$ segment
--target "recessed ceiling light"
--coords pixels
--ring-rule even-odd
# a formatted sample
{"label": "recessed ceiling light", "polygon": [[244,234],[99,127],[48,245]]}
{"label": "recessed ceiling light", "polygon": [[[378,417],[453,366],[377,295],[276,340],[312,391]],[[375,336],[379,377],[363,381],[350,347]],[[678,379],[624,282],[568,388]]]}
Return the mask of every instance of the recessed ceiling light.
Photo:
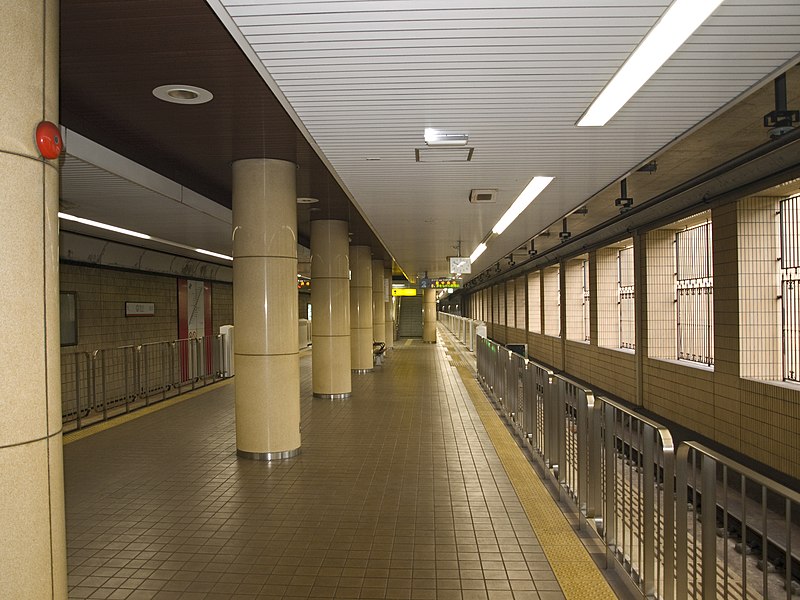
{"label": "recessed ceiling light", "polygon": [[468,142],[469,137],[468,134],[462,133],[449,133],[432,128],[425,128],[424,133],[424,137],[425,143],[429,146],[465,146]]}
{"label": "recessed ceiling light", "polygon": [[202,104],[208,102],[213,99],[213,94],[207,90],[195,86],[175,84],[163,85],[155,88],[152,93],[155,97],[168,102],[182,104]]}
{"label": "recessed ceiling light", "polygon": [[590,106],[578,122],[577,126],[604,126],[652,76],[688,38],[719,6],[723,0],[675,0]]}
{"label": "recessed ceiling light", "polygon": [[315,198],[309,197],[298,197],[297,199],[297,203],[300,204],[313,204],[319,202],[319,200]]}

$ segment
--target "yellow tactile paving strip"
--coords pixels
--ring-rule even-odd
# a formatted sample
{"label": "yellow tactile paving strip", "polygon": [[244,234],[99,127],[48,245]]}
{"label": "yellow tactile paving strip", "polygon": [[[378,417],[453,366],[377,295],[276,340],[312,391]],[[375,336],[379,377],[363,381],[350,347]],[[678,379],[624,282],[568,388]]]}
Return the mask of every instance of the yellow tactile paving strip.
{"label": "yellow tactile paving strip", "polygon": [[[464,365],[463,360],[453,362],[478,413],[525,511],[536,535],[567,600],[600,600],[617,598],[584,546],[576,536],[570,525],[490,404],[472,374]],[[448,351],[455,357],[455,349],[447,344]]]}
{"label": "yellow tactile paving strip", "polygon": [[122,414],[109,419],[63,435],[63,444],[66,445],[76,441],[117,426],[175,405],[189,399],[218,388],[231,384],[234,379],[228,379],[186,393],[167,400],[161,401],[127,414]]}

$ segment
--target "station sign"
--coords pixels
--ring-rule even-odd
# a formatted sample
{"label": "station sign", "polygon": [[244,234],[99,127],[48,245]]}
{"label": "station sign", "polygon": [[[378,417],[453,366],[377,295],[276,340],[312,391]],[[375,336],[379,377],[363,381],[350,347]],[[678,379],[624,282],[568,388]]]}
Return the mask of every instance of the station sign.
{"label": "station sign", "polygon": [[436,279],[432,279],[430,283],[430,287],[434,289],[456,289],[460,288],[461,284],[460,280],[453,278],[440,278]]}
{"label": "station sign", "polygon": [[417,294],[417,290],[414,288],[392,288],[392,297],[414,296],[418,295]]}

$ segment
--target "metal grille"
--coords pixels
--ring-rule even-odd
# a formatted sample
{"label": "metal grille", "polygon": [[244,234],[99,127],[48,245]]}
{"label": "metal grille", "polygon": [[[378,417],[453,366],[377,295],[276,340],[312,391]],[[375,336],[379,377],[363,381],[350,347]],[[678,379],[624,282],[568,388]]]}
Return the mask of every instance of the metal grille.
{"label": "metal grille", "polygon": [[633,258],[633,248],[629,247],[618,251],[618,294],[619,316],[619,348],[635,349],[635,315],[634,308],[635,304]]}
{"label": "metal grille", "polygon": [[782,201],[780,205],[781,259],[781,278],[783,358],[783,380],[800,382],[800,195]]}
{"label": "metal grille", "polygon": [[713,281],[711,224],[707,222],[701,225],[676,233],[676,252],[677,280],[676,285],[678,358],[713,366]]}
{"label": "metal grille", "polygon": [[589,260],[582,260],[582,267],[583,289],[583,301],[582,305],[583,321],[583,337],[584,341],[590,341],[590,298],[589,275]]}

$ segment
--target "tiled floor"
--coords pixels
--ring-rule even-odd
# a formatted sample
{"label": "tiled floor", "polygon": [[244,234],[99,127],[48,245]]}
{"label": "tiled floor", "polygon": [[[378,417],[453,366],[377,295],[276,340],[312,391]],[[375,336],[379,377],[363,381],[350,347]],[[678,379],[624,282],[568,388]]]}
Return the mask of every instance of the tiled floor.
{"label": "tiled floor", "polygon": [[353,376],[353,398],[333,402],[310,398],[310,355],[302,358],[303,453],[297,458],[273,464],[235,458],[233,384],[65,446],[65,462],[70,598],[181,599],[283,598],[558,599],[563,595],[481,422],[455,370],[448,363],[443,346],[402,342],[373,374]]}

